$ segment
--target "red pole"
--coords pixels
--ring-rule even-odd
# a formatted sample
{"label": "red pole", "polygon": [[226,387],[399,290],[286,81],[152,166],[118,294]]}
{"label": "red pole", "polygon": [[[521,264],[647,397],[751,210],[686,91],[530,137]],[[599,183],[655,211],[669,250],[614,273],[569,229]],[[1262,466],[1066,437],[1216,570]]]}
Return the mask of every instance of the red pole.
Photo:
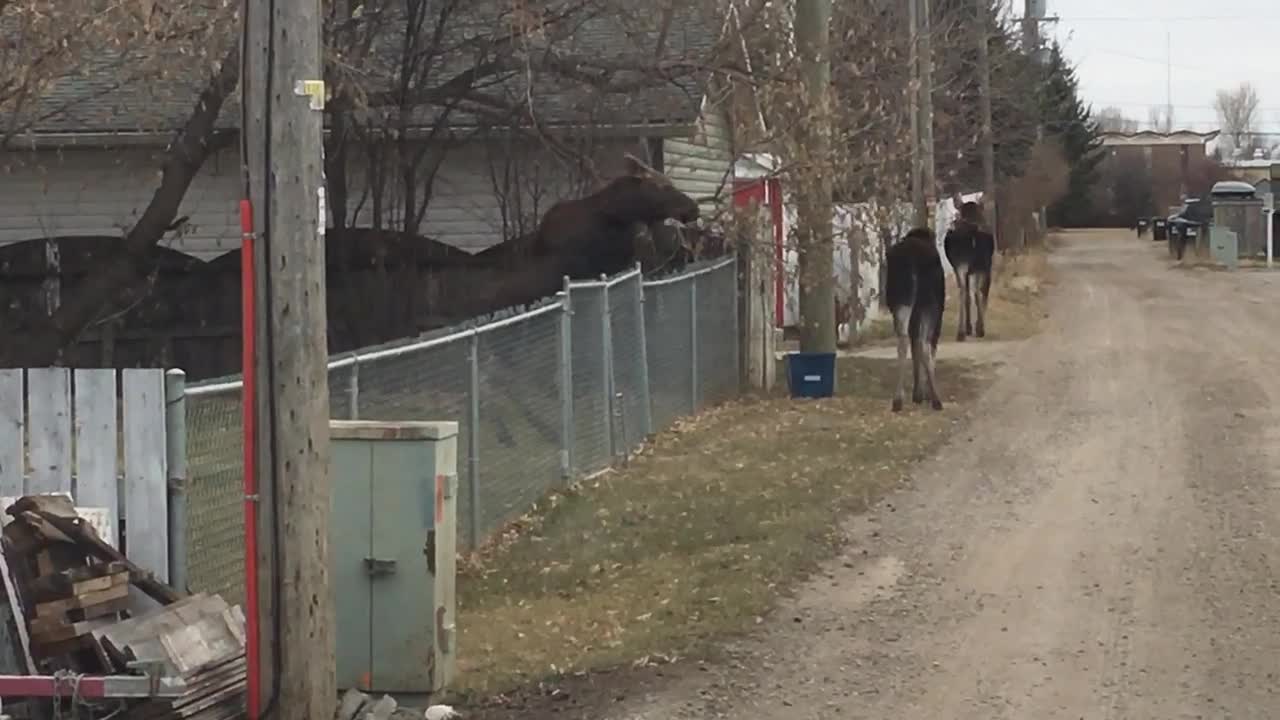
{"label": "red pole", "polygon": [[243,476],[245,541],[244,545],[246,608],[247,713],[249,720],[259,720],[261,711],[260,674],[259,603],[257,569],[257,526],[256,509],[257,495],[256,470],[256,376],[255,372],[256,338],[256,281],[254,261],[254,228],[251,202],[247,199],[240,202],[240,215],[242,234],[241,256],[242,334],[242,374]]}

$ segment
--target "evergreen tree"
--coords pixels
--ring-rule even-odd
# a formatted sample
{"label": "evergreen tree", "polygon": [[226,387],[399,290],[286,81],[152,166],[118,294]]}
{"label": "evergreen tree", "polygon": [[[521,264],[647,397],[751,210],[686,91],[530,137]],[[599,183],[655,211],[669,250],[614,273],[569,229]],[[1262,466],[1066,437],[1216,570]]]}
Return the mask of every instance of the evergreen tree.
{"label": "evergreen tree", "polygon": [[1103,159],[1099,129],[1089,107],[1082,102],[1078,93],[1078,81],[1074,69],[1068,63],[1058,43],[1054,42],[1051,48],[1041,92],[1041,112],[1046,133],[1058,137],[1071,169],[1067,193],[1047,211],[1049,224],[1066,227],[1078,227],[1093,222],[1092,188],[1098,179],[1098,165]]}

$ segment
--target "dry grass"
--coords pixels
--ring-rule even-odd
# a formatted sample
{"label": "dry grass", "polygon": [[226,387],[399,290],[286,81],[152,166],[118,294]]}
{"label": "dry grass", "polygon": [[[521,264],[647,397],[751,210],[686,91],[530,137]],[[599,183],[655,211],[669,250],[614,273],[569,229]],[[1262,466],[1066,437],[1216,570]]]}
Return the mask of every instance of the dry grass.
{"label": "dry grass", "polygon": [[[1167,260],[1174,270],[1188,271],[1219,271],[1224,272],[1228,271],[1228,267],[1210,256],[1206,249],[1202,252],[1185,252],[1183,259],[1179,261],[1171,257]],[[1249,257],[1238,259],[1238,269],[1251,271],[1268,270],[1266,260]]]}
{"label": "dry grass", "polygon": [[[1048,249],[1032,248],[1019,255],[997,256],[987,315],[987,340],[1020,340],[1040,332],[1044,316],[1044,288],[1052,282],[1051,270],[1048,264]],[[956,288],[953,276],[948,276],[947,281],[948,302],[943,325],[942,339],[945,343],[954,339],[958,317]],[[885,318],[871,322],[860,344],[880,344],[891,340],[893,336],[891,319]]]}
{"label": "dry grass", "polygon": [[959,361],[940,362],[952,405],[942,414],[915,409],[896,415],[888,412],[894,366],[888,361],[841,359],[837,398],[821,401],[793,401],[781,396],[743,400],[711,411],[662,434],[627,467],[550,498],[499,545],[467,563],[460,576],[460,674],[456,691],[464,696],[489,695],[561,675],[710,652],[716,639],[754,627],[787,589],[832,554],[839,544],[838,520],[861,510],[905,477],[911,463],[932,453],[945,439],[960,408],[976,396],[991,368]]}

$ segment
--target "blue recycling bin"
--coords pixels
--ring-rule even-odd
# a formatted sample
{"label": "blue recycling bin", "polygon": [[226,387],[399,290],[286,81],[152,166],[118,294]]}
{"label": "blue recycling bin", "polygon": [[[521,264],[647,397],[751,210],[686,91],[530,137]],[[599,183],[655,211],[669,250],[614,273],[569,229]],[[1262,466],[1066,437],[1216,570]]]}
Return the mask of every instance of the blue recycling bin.
{"label": "blue recycling bin", "polygon": [[791,398],[830,398],[834,392],[836,368],[836,353],[818,352],[791,352],[786,355],[788,385]]}

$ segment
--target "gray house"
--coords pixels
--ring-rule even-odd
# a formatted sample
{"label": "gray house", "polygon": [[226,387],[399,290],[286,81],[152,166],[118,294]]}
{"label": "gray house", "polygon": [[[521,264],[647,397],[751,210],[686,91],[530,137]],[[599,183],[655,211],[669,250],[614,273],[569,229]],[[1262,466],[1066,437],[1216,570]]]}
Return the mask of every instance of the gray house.
{"label": "gray house", "polygon": [[[601,94],[582,81],[517,75],[504,81],[497,91],[524,102],[527,119],[503,127],[464,108],[451,110],[439,133],[426,130],[441,116],[424,119],[416,137],[429,158],[419,184],[429,188],[426,195],[406,201],[384,186],[376,203],[371,195],[380,186],[370,168],[391,161],[375,152],[348,152],[347,226],[374,226],[375,207],[384,226],[398,226],[410,202],[424,203],[416,232],[474,252],[527,230],[553,201],[586,191],[592,184],[582,178],[583,161],[595,177],[611,177],[624,151],[642,155],[689,194],[711,205],[731,196],[733,159],[742,146],[734,139],[761,126],[759,111],[746,89],[733,85],[702,69],[633,92]],[[43,100],[42,119],[20,142],[25,150],[9,153],[0,169],[0,244],[61,235],[119,235],[138,218],[156,188],[163,149],[191,110],[200,83],[129,78],[127,59],[100,60],[85,71],[56,83]],[[713,52],[745,55],[735,29],[736,16],[709,18],[699,10],[679,9],[659,34],[640,32],[606,13],[583,20],[572,36],[572,54],[625,58],[646,54],[655,67],[702,64]],[[209,158],[187,192],[179,214],[190,219],[166,244],[206,260],[239,247],[237,204],[242,192],[238,144],[232,140]],[[234,100],[222,112],[218,126],[233,136],[240,112]]]}

